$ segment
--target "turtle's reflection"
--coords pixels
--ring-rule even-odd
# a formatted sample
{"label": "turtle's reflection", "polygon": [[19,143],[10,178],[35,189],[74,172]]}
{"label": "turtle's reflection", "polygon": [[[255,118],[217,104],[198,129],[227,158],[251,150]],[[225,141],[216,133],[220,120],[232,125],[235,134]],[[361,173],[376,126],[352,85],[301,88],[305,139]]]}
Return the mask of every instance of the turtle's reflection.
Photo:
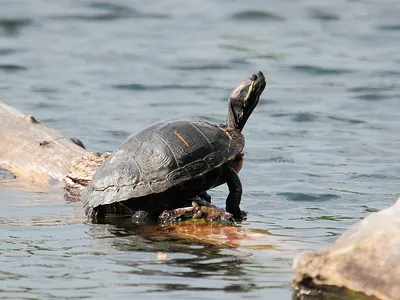
{"label": "turtle's reflection", "polygon": [[[154,253],[154,260],[147,256],[147,261],[131,259],[135,256],[124,255],[122,260],[117,256],[113,258],[114,262],[121,265],[132,267],[132,272],[141,275],[172,275],[170,267],[174,267],[173,276],[196,277],[203,277],[214,276],[217,274],[224,276],[240,276],[245,275],[245,268],[241,267],[245,263],[242,255],[230,245],[213,243],[209,241],[202,241],[198,236],[197,238],[192,235],[183,235],[181,231],[177,231],[175,235],[172,228],[163,228],[159,226],[139,226],[133,225],[128,228],[115,225],[105,224],[93,224],[90,228],[88,233],[97,239],[108,239],[110,247],[125,253],[140,252]],[[153,267],[153,265],[164,264],[165,268]]]}

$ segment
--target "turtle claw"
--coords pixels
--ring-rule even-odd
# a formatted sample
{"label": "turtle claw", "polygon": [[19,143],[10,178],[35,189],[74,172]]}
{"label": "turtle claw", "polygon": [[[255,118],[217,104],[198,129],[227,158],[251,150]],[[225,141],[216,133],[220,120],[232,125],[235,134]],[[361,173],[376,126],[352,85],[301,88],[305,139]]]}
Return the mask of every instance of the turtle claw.
{"label": "turtle claw", "polygon": [[238,211],[233,214],[233,218],[238,222],[240,223],[241,222],[247,220],[247,213],[244,211],[240,210]]}

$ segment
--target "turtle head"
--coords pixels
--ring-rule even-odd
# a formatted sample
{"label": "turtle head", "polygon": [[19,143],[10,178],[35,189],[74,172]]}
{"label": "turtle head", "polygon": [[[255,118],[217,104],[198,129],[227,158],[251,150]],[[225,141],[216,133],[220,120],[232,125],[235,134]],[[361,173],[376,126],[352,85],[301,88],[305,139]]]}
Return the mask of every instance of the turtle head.
{"label": "turtle head", "polygon": [[254,74],[247,79],[241,83],[234,89],[229,98],[228,113],[226,123],[227,128],[233,128],[242,131],[247,120],[256,106],[263,91],[266,85],[266,81],[264,76],[261,71],[256,74]]}

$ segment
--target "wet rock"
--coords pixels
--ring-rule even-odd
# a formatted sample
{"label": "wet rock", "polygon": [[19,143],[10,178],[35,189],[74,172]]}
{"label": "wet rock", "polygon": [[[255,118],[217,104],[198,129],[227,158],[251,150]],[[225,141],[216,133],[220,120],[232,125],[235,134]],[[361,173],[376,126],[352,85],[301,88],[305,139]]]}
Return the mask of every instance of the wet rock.
{"label": "wet rock", "polygon": [[348,229],[343,235],[338,238],[334,244],[316,252],[301,254],[293,261],[294,281],[299,291],[315,292],[322,293],[326,292],[330,293],[338,288],[343,288],[381,299],[400,299],[400,214],[400,197],[393,206],[373,214],[360,221]]}

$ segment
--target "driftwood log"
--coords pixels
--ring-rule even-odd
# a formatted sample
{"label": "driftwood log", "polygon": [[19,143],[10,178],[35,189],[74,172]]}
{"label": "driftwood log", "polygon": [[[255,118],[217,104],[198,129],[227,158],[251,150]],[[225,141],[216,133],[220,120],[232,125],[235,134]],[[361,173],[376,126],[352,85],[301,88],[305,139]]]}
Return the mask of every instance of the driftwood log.
{"label": "driftwood log", "polygon": [[0,166],[11,171],[19,178],[25,179],[33,185],[46,185],[53,182],[61,182],[63,178],[67,173],[71,166],[74,159],[84,156],[88,151],[80,147],[64,136],[58,131],[42,123],[32,116],[23,114],[17,110],[0,102]]}
{"label": "driftwood log", "polygon": [[[76,144],[56,130],[42,123],[31,115],[26,115],[0,101],[0,176],[5,169],[15,174],[17,180],[22,181],[32,189],[45,189],[49,186],[64,187],[64,181],[71,187],[78,190],[87,185],[99,165],[107,157],[108,153],[101,155],[89,152]],[[274,247],[270,243],[272,238],[260,234],[251,232],[236,226],[212,226],[200,222],[196,224],[186,224],[172,225],[161,230],[157,229],[148,229],[154,230],[154,234],[168,234],[182,238],[215,245],[223,245],[236,247],[241,246],[262,249],[270,249],[276,247],[279,241],[273,241]],[[8,179],[13,178],[3,172]]]}
{"label": "driftwood log", "polygon": [[390,300],[400,299],[400,197],[393,206],[368,216],[351,227],[330,246],[316,252],[300,254],[293,262],[294,280],[299,290],[308,293],[329,293],[343,289],[359,292],[379,299]]}

